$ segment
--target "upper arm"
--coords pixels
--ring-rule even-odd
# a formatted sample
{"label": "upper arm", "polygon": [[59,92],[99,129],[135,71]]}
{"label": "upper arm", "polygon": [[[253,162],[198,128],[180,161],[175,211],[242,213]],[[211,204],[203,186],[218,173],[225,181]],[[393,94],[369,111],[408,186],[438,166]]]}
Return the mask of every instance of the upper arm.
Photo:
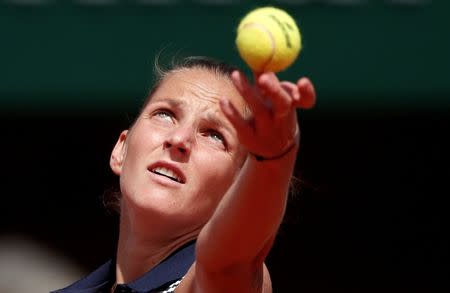
{"label": "upper arm", "polygon": [[258,268],[253,268],[237,266],[229,269],[223,272],[211,272],[205,271],[195,263],[194,263],[179,286],[176,290],[176,293],[225,293],[234,292],[257,293],[272,293],[272,285],[269,271],[263,262]]}
{"label": "upper arm", "polygon": [[[257,293],[272,293],[272,287],[270,274],[264,261],[270,250],[276,237],[272,236],[266,243],[261,251],[255,256],[251,262],[244,262],[236,263],[228,267],[217,270],[204,265],[200,262],[196,261],[189,270],[176,292],[179,293],[199,293],[234,292]],[[224,251],[224,253],[233,253],[229,251]]]}
{"label": "upper arm", "polygon": [[[196,261],[178,288],[176,293],[219,293],[223,292],[268,293],[272,293],[270,276],[264,264],[264,260],[272,246],[276,233],[284,213],[287,197],[288,179],[291,173],[290,168],[285,169],[286,165],[293,164],[291,158],[286,157],[276,163],[270,162],[261,166],[253,160],[247,161],[240,176],[221,200],[212,217],[202,229],[196,242]],[[270,184],[261,184],[261,182],[270,182]],[[274,173],[278,175],[274,181]],[[290,156],[295,156],[293,152]]]}

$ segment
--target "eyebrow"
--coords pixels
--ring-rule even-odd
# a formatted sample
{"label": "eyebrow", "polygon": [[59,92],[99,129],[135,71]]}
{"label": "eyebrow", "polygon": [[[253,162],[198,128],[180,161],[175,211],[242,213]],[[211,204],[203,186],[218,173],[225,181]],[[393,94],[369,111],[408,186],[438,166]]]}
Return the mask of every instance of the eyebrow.
{"label": "eyebrow", "polygon": [[176,98],[166,98],[162,99],[158,99],[154,101],[157,102],[166,102],[172,106],[176,107],[180,106],[188,104],[187,103],[184,99]]}
{"label": "eyebrow", "polygon": [[206,113],[206,120],[207,120],[214,124],[224,128],[230,135],[233,133],[231,127],[227,124],[221,119],[217,118],[213,113]]}
{"label": "eyebrow", "polygon": [[[206,115],[205,120],[206,120],[216,125],[224,128],[230,135],[233,133],[232,128],[221,119],[218,118],[214,113],[208,112],[206,112]],[[166,102],[172,106],[175,107],[179,107],[187,104],[187,100],[179,98],[175,98],[171,97],[173,98],[166,98],[158,100],[155,100],[155,102]]]}

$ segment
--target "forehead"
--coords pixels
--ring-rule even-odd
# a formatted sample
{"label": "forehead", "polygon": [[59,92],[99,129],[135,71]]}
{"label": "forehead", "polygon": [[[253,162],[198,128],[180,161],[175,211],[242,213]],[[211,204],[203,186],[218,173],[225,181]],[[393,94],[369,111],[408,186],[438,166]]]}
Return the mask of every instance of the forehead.
{"label": "forehead", "polygon": [[204,104],[206,106],[218,106],[220,98],[224,98],[229,99],[242,114],[245,112],[246,104],[244,100],[239,93],[229,78],[223,75],[207,69],[194,68],[192,69],[182,69],[170,73],[165,77],[156,91],[153,95],[151,101],[157,101],[167,99],[183,99],[180,101],[190,104],[191,102]]}

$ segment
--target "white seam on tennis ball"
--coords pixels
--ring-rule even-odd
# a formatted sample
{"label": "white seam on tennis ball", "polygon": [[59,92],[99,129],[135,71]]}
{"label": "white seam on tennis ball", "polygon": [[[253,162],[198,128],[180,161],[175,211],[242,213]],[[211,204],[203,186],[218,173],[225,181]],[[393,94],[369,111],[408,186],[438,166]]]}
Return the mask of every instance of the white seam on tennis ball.
{"label": "white seam on tennis ball", "polygon": [[272,48],[270,56],[267,61],[263,65],[261,70],[264,71],[265,71],[267,65],[271,63],[273,58],[275,54],[275,41],[273,36],[271,32],[263,25],[259,23],[248,22],[250,23],[246,23],[242,26],[241,30],[245,29],[247,27],[255,27],[265,32],[269,36],[271,43],[272,46],[270,47]]}

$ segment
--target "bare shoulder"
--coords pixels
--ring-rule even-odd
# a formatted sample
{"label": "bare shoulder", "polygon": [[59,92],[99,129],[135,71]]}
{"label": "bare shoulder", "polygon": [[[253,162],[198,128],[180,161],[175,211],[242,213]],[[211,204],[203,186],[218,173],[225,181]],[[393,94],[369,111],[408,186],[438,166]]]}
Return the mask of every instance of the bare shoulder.
{"label": "bare shoulder", "polygon": [[248,266],[237,266],[221,272],[206,272],[199,267],[194,263],[185,276],[175,292],[178,293],[211,293],[234,292],[259,293],[272,293],[272,285],[269,271],[264,263],[256,268],[251,268]]}
{"label": "bare shoulder", "polygon": [[270,274],[268,269],[265,263],[263,263],[263,288],[262,292],[265,293],[272,293],[272,284]]}

